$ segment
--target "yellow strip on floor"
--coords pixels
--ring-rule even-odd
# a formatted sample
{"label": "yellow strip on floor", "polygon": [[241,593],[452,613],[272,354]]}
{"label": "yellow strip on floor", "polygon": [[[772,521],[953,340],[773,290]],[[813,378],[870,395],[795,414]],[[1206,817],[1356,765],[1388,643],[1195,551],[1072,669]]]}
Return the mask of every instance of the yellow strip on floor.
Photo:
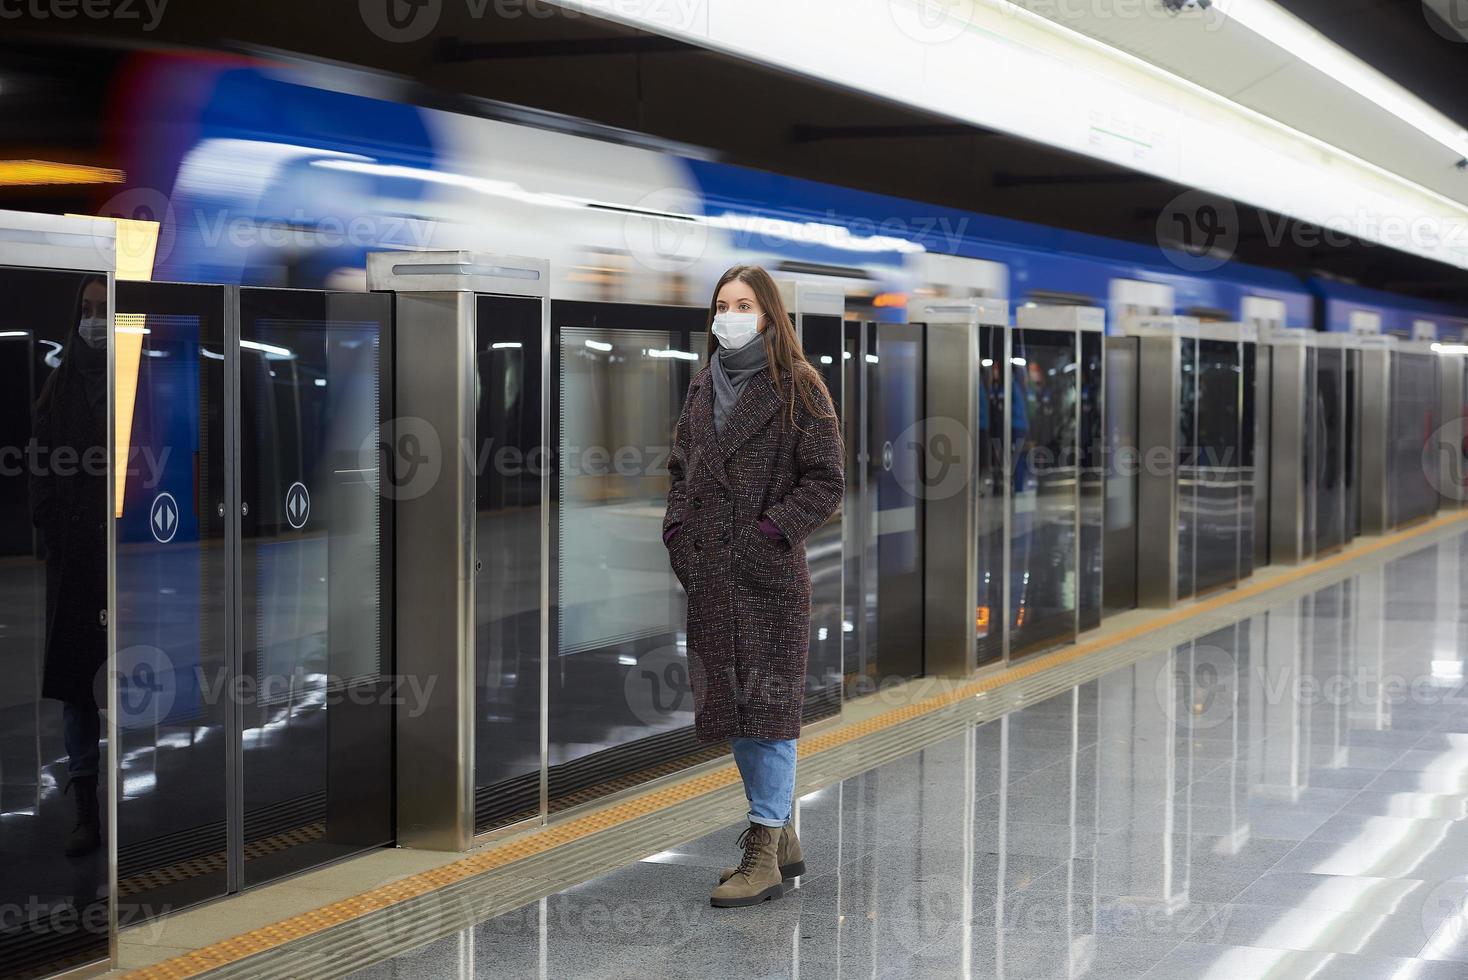
{"label": "yellow strip on floor", "polygon": [[[542,853],[585,836],[661,810],[737,782],[737,771],[733,764],[562,822],[558,822],[476,852],[450,863],[126,974],[138,980],[170,980],[194,976],[303,938],[488,871]],[[970,681],[952,684],[945,690],[912,703],[799,740],[799,756],[804,757],[827,750],[1023,678],[1178,623],[1467,519],[1468,510],[1444,515],[1397,533],[1357,544],[1335,555],[1270,575],[1266,581],[1249,583],[1173,610],[1160,611],[1145,622],[1095,640],[1079,643]]]}

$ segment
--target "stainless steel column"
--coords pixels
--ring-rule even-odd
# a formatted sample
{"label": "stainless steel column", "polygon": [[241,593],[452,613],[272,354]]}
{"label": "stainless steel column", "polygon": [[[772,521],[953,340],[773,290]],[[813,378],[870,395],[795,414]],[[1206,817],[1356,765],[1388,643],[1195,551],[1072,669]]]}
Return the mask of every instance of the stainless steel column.
{"label": "stainless steel column", "polygon": [[1360,472],[1361,530],[1363,534],[1384,534],[1390,527],[1389,504],[1389,444],[1391,397],[1391,362],[1396,339],[1387,335],[1361,336],[1361,360],[1358,375],[1357,403],[1360,407]]}
{"label": "stainless steel column", "polygon": [[1307,453],[1314,454],[1310,444],[1309,401],[1312,383],[1307,367],[1310,338],[1304,330],[1281,329],[1261,338],[1261,346],[1267,345],[1271,351],[1269,477],[1267,492],[1269,497],[1269,558],[1272,563],[1296,564],[1313,556],[1313,527],[1307,527],[1306,482],[1303,461]]}
{"label": "stainless steel column", "polygon": [[1459,344],[1434,344],[1433,348],[1438,354],[1440,405],[1439,412],[1440,428],[1431,438],[1429,449],[1431,464],[1436,466],[1437,473],[1432,477],[1439,492],[1440,507],[1450,509],[1463,508],[1468,487],[1464,482],[1465,472],[1464,440],[1468,433],[1468,393],[1465,389],[1465,366],[1468,362],[1468,349]]}
{"label": "stainless steel column", "polygon": [[1170,607],[1178,601],[1178,502],[1179,404],[1182,367],[1179,330],[1196,332],[1196,321],[1182,317],[1130,317],[1123,322],[1123,332],[1138,339],[1138,418],[1139,470],[1137,478],[1138,507],[1137,546],[1137,597],[1139,607]]}
{"label": "stainless steel column", "polygon": [[[373,253],[368,256],[368,288],[395,291],[396,407],[388,465],[397,463],[397,438],[410,434],[419,441],[423,465],[440,467],[437,479],[396,499],[396,670],[399,676],[421,678],[424,691],[432,684],[429,706],[399,709],[396,734],[398,842],[404,846],[461,851],[473,844],[475,831],[475,627],[476,485],[475,298],[484,294],[542,299],[542,348],[549,344],[549,267],[543,260],[455,251]],[[545,685],[542,677],[541,772],[545,779]],[[541,674],[547,669],[545,607],[542,601]],[[437,451],[421,443],[425,437],[437,440]],[[548,529],[542,517],[542,557]],[[542,560],[542,600],[548,582]]]}
{"label": "stainless steel column", "polygon": [[1259,343],[1255,345],[1255,389],[1254,544],[1254,565],[1256,569],[1270,562],[1270,489],[1273,477],[1270,456],[1273,444],[1272,405],[1273,347],[1265,341],[1266,334],[1261,330]]}
{"label": "stainless steel column", "polygon": [[[933,676],[968,677],[976,668],[976,598],[978,592],[976,450],[974,441],[980,428],[978,398],[979,332],[982,325],[1005,327],[1008,317],[1007,303],[988,301],[914,300],[908,307],[908,322],[925,328],[926,344],[924,471],[920,489],[925,497],[923,590],[925,673]],[[945,477],[934,482],[934,466],[937,461],[962,473],[962,479]],[[1008,414],[1008,388],[1006,384],[1006,421]],[[1007,581],[1007,558],[1003,572]]]}

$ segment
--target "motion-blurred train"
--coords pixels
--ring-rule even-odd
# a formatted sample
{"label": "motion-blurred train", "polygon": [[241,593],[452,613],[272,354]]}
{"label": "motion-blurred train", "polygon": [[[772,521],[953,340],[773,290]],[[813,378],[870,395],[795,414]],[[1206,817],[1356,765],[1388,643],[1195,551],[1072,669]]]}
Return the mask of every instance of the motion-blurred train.
{"label": "motion-blurred train", "polygon": [[1212,320],[1273,319],[1285,326],[1344,330],[1340,315],[1321,316],[1316,298],[1340,298],[1351,308],[1380,312],[1382,332],[1410,335],[1412,320],[1432,319],[1443,340],[1468,325],[1468,312],[1419,300],[1301,281],[1289,274],[1233,263],[1205,272],[1196,256],[730,166],[630,133],[522,112],[534,125],[402,104],[384,80],[323,68],[201,56],[139,55],[118,75],[110,126],[124,140],[116,155],[129,183],[101,209],[127,216],[153,215],[166,223],[156,274],[165,280],[305,287],[362,285],[365,253],[382,248],[468,248],[539,257],[551,262],[553,298],[702,305],[705,286],[734,261],[762,262],[776,275],[833,282],[845,288],[850,308],[899,322],[911,295],[984,296],[1024,303],[1105,306],[1112,333],[1127,312],[1191,313]]}

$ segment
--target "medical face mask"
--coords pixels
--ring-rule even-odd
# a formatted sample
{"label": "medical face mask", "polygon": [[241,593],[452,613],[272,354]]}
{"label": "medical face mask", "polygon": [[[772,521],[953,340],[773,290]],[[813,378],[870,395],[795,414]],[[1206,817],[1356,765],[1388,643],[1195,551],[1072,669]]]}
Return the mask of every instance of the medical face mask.
{"label": "medical face mask", "polygon": [[732,350],[743,347],[758,334],[760,314],[728,312],[717,314],[714,319],[712,330],[724,348]]}
{"label": "medical face mask", "polygon": [[99,349],[105,346],[107,338],[107,319],[103,317],[85,317],[78,322],[78,332],[83,341],[90,347],[94,349]]}

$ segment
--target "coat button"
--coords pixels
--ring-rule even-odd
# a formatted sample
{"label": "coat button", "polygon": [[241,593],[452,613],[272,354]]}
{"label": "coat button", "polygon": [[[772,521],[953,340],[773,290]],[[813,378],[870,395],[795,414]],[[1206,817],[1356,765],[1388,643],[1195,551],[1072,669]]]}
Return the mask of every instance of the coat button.
{"label": "coat button", "polygon": [[725,543],[727,544],[730,540],[730,533],[726,530],[721,534],[719,539],[721,543]]}
{"label": "coat button", "polygon": [[700,509],[702,505],[701,498],[697,497],[693,497],[691,502],[694,509]]}
{"label": "coat button", "polygon": [[701,543],[699,540],[695,539],[692,545],[694,551],[701,551]]}

